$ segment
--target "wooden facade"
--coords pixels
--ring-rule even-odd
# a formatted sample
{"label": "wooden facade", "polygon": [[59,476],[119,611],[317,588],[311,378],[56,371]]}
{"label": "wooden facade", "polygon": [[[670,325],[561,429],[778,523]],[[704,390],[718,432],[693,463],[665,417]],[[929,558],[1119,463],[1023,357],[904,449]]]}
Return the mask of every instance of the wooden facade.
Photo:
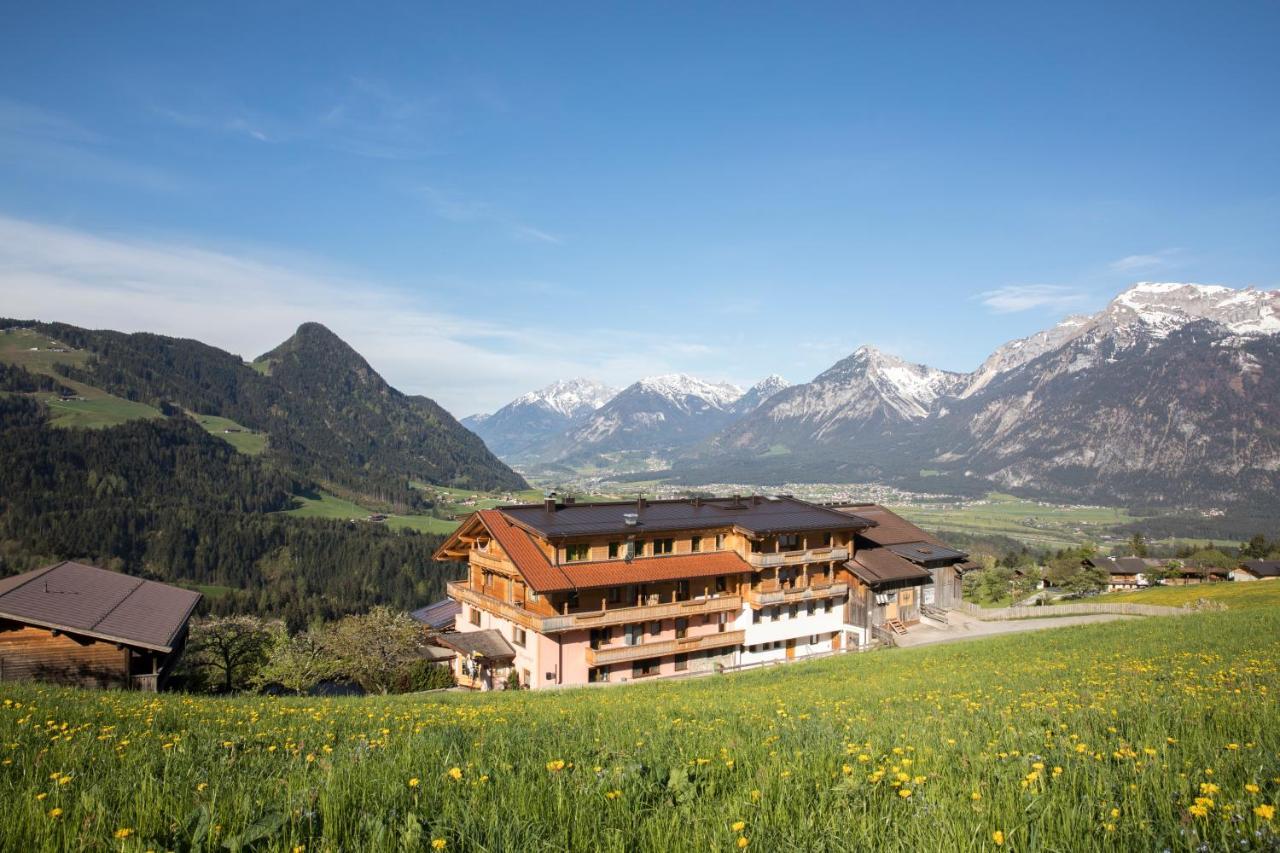
{"label": "wooden facade", "polygon": [[181,645],[173,652],[166,653],[29,625],[0,619],[0,681],[34,680],[86,687],[137,689],[153,692],[162,686],[182,650]]}

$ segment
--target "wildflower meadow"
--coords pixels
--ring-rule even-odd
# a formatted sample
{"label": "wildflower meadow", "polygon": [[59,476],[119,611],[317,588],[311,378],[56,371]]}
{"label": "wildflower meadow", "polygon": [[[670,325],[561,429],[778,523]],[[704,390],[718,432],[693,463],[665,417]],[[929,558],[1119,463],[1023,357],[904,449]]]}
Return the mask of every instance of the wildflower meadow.
{"label": "wildflower meadow", "polygon": [[82,691],[39,686],[0,685],[0,849],[333,851],[340,850],[1037,850],[1275,850],[1280,844],[1275,811],[1280,799],[1280,611],[1272,607],[1237,608],[1182,617],[1135,619],[933,647],[858,654],[739,675],[543,693],[438,693],[380,698],[217,698]]}

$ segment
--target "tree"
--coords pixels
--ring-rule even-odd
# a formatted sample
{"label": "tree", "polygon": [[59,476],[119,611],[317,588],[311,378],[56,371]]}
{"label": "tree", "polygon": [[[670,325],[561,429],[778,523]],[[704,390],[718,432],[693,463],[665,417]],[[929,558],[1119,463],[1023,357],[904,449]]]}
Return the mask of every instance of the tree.
{"label": "tree", "polygon": [[323,635],[307,631],[288,637],[281,632],[276,638],[268,653],[266,662],[253,681],[259,687],[274,683],[282,686],[294,693],[304,693],[320,682],[334,677],[340,673],[341,665],[339,661],[325,644]]}
{"label": "tree", "polygon": [[229,616],[209,618],[192,623],[187,652],[193,667],[214,674],[222,692],[229,692],[249,686],[266,660],[268,652],[283,628],[279,623],[252,616]]}
{"label": "tree", "polygon": [[386,694],[406,679],[408,668],[420,657],[426,638],[423,626],[404,613],[379,605],[363,615],[348,616],[325,630],[323,645],[338,662],[341,673],[351,678],[367,691]]}
{"label": "tree", "polygon": [[1104,570],[1096,568],[1084,568],[1064,580],[1063,587],[1067,592],[1078,596],[1087,592],[1097,591],[1105,588],[1109,581],[1109,576]]}
{"label": "tree", "polygon": [[1267,539],[1263,534],[1257,534],[1250,538],[1248,542],[1243,544],[1240,552],[1243,559],[1264,559],[1267,555],[1270,549]]}
{"label": "tree", "polygon": [[1191,565],[1202,566],[1225,569],[1235,568],[1237,562],[1220,550],[1212,548],[1198,550],[1192,553],[1187,558],[1187,563]]}
{"label": "tree", "polygon": [[1132,556],[1141,557],[1146,557],[1148,554],[1148,548],[1147,541],[1144,535],[1140,532],[1135,531],[1130,539],[1130,550]]}

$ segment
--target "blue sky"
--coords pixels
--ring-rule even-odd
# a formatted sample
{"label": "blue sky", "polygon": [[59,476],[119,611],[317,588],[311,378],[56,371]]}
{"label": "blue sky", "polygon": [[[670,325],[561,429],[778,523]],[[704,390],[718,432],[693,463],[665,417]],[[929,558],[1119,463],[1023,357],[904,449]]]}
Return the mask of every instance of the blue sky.
{"label": "blue sky", "polygon": [[942,368],[971,370],[999,343],[1102,303],[1135,280],[1168,280],[1280,287],[1280,6],[1272,2],[1199,4],[545,4],[539,7],[416,3],[323,9],[317,3],[28,4],[10,10],[0,34],[0,313],[192,336],[253,357],[308,319],[323,321],[354,344],[399,388],[432,395],[459,415],[493,408],[520,392],[574,374],[625,384],[643,375],[676,370],[747,384],[771,372],[803,382],[865,342]]}

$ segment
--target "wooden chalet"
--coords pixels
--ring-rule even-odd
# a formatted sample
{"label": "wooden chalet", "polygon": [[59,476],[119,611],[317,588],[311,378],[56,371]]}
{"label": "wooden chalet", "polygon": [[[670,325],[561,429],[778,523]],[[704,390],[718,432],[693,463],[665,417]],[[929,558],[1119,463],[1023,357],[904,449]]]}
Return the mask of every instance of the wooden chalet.
{"label": "wooden chalet", "polygon": [[[888,616],[913,622],[923,601],[917,590],[932,583],[935,573],[952,572],[965,555],[942,546],[918,529],[874,504],[841,510],[782,496],[745,497],[576,504],[572,499],[481,510],[468,516],[435,555],[438,560],[468,562],[468,577],[449,585],[448,595],[462,606],[455,626],[458,633],[497,632],[511,652],[495,646],[466,652],[452,634],[441,640],[458,648],[456,671],[460,682],[486,687],[515,673],[522,685],[531,687],[627,680],[794,659],[864,645]],[[897,615],[888,605],[859,605],[857,623],[850,622],[849,597],[853,586],[892,595]],[[898,531],[885,531],[885,545],[860,536],[882,525]],[[869,557],[870,567],[858,561],[863,550],[880,552]],[[879,513],[878,520],[863,516],[862,510]]]}
{"label": "wooden chalet", "polygon": [[160,689],[186,644],[188,620],[201,597],[200,593],[75,562],[64,562],[0,580],[0,681],[32,679],[95,687],[118,687],[154,691]]}

